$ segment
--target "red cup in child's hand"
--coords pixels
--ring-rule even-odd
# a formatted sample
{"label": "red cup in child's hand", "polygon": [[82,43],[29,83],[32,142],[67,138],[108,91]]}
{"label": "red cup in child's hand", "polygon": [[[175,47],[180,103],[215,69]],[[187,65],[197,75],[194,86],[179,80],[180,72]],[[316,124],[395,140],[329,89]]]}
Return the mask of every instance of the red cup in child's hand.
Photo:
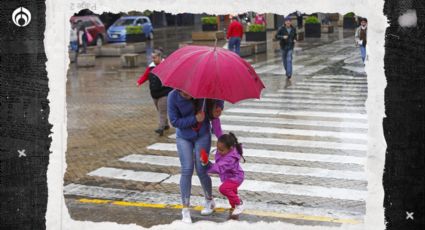
{"label": "red cup in child's hand", "polygon": [[200,156],[201,163],[203,166],[207,165],[209,161],[207,151],[206,153],[205,149],[201,149]]}

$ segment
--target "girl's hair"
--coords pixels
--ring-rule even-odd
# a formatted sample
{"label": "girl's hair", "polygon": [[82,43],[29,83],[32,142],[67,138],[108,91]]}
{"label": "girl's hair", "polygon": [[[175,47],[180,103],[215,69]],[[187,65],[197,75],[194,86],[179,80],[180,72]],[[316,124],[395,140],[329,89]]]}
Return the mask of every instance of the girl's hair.
{"label": "girl's hair", "polygon": [[163,57],[163,51],[162,47],[159,47],[155,49],[152,51],[152,54],[156,56]]}
{"label": "girl's hair", "polygon": [[230,148],[234,147],[236,148],[238,153],[240,154],[244,161],[244,162],[246,161],[244,157],[243,156],[242,144],[238,142],[238,141],[234,133],[230,132],[229,134],[224,134],[218,138],[218,142],[223,143],[226,147],[230,149]]}

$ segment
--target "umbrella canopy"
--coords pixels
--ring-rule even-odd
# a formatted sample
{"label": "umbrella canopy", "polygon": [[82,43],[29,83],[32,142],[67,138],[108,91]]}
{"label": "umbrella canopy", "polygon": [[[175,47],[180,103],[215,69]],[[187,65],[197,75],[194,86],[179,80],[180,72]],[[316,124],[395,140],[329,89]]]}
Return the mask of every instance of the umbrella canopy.
{"label": "umbrella canopy", "polygon": [[189,94],[195,98],[204,98],[219,99],[234,103],[244,99],[255,98],[260,98],[261,91],[265,86],[250,64],[233,52],[219,47],[193,46],[186,46],[179,49],[166,58],[163,62],[153,69],[152,73],[159,77],[162,81],[163,85],[182,90]]}

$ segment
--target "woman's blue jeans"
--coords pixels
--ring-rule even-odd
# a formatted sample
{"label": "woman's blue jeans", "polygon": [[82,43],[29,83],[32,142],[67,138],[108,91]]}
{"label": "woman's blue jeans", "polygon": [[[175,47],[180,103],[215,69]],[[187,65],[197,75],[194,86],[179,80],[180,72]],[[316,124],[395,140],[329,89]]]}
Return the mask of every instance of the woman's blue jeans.
{"label": "woman's blue jeans", "polygon": [[211,135],[209,132],[193,140],[188,140],[181,138],[177,137],[176,141],[178,153],[181,165],[181,171],[180,186],[182,201],[183,206],[189,206],[190,204],[191,187],[192,183],[192,177],[194,169],[195,168],[204,192],[205,199],[212,199],[212,184],[210,176],[207,173],[207,168],[201,165],[200,156],[200,152],[203,147],[209,155],[211,144]]}
{"label": "woman's blue jeans", "polygon": [[293,49],[287,48],[283,48],[282,50],[281,48],[281,53],[282,57],[283,65],[286,72],[286,76],[289,77],[293,76],[292,75],[292,61]]}
{"label": "woman's blue jeans", "polygon": [[362,45],[360,45],[361,56],[362,58],[363,64],[365,62],[366,56],[366,47]]}

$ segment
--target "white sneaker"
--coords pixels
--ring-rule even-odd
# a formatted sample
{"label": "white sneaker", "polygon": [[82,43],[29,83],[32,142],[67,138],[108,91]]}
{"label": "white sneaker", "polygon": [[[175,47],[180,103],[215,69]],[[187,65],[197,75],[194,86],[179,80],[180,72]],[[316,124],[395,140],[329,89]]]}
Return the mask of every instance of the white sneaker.
{"label": "white sneaker", "polygon": [[188,208],[183,208],[182,211],[182,221],[185,223],[192,223],[191,215],[190,213],[190,209]]}
{"label": "white sneaker", "polygon": [[214,212],[215,204],[216,206],[214,199],[210,199],[212,200],[205,200],[204,207],[205,208],[201,210],[201,215],[210,215]]}
{"label": "white sneaker", "polygon": [[244,209],[244,204],[243,206],[242,200],[240,204],[241,205],[236,205],[234,210],[232,214],[233,215],[238,215],[242,213]]}

